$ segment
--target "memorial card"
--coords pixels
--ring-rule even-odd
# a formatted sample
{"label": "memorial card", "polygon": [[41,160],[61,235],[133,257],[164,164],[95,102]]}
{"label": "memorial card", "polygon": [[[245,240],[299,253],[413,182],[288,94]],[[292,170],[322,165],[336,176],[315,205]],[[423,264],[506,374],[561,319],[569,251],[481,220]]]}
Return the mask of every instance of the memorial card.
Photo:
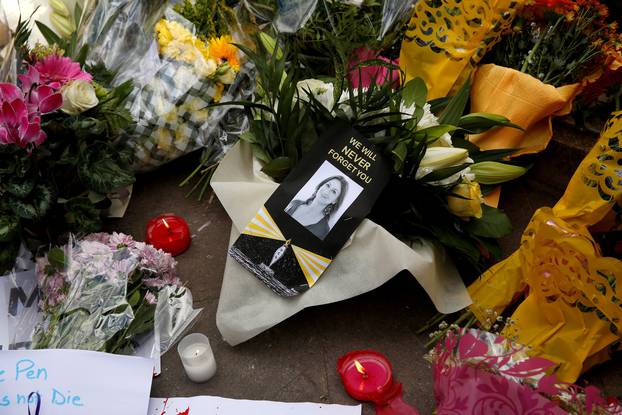
{"label": "memorial card", "polygon": [[330,135],[319,139],[308,153],[292,171],[247,226],[229,251],[230,255],[280,296],[292,296],[300,294],[314,285],[349,238],[369,212],[390,178],[390,165],[375,146],[350,127],[335,126]]}

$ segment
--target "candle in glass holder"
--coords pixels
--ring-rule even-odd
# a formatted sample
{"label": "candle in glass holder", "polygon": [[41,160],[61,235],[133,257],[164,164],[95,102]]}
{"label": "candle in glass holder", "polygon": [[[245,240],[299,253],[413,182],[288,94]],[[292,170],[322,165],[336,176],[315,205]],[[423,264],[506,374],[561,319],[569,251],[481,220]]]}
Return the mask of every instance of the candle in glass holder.
{"label": "candle in glass holder", "polygon": [[213,377],[217,369],[215,358],[207,336],[199,333],[193,333],[181,340],[177,348],[185,371],[190,380],[197,383],[205,382]]}
{"label": "candle in glass holder", "polygon": [[184,219],[178,216],[171,214],[164,214],[150,220],[147,226],[146,242],[157,248],[176,256],[188,249],[191,241],[191,237],[188,225]]}

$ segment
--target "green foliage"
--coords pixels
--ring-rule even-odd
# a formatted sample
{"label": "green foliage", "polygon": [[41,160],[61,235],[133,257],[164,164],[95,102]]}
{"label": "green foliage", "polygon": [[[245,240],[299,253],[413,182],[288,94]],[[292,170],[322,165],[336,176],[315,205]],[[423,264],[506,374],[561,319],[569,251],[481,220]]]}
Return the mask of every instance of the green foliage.
{"label": "green foliage", "polygon": [[599,15],[596,7],[583,7],[577,11],[577,16],[572,19],[568,19],[563,15],[551,12],[547,13],[542,21],[528,22],[520,21],[523,25],[530,24],[529,28],[513,32],[503,37],[500,43],[495,46],[488,56],[487,60],[496,64],[518,70],[537,78],[546,84],[550,84],[556,87],[577,82],[595,69],[602,52],[599,42],[604,35],[603,28],[599,28],[597,22]]}
{"label": "green foliage", "polygon": [[233,11],[226,0],[184,0],[174,6],[174,10],[195,25],[198,34],[205,39],[216,37],[229,34],[229,23],[235,19],[235,15]]}

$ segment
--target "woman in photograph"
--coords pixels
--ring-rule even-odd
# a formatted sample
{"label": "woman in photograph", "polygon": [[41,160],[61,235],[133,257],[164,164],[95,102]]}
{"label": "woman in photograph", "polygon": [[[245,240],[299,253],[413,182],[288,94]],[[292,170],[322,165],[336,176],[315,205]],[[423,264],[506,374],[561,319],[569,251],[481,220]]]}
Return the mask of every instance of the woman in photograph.
{"label": "woman in photograph", "polygon": [[320,239],[324,239],[331,229],[329,222],[332,214],[338,210],[347,192],[348,184],[345,178],[341,176],[332,176],[321,181],[317,186],[312,196],[305,201],[295,199],[286,207],[286,212]]}

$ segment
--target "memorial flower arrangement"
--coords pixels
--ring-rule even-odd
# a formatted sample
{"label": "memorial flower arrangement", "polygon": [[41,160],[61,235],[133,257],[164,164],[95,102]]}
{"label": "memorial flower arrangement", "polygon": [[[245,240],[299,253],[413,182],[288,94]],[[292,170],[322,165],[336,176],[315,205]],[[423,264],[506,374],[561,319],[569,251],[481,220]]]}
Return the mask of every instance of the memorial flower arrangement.
{"label": "memorial flower arrangement", "polygon": [[426,103],[427,91],[424,82],[417,78],[404,84],[393,82],[395,72],[400,73],[397,66],[377,60],[361,63],[361,69],[368,65],[383,66],[388,72],[385,79],[374,78],[367,88],[360,83],[356,89],[349,80],[337,79],[323,81],[315,79],[299,79],[295,66],[288,66],[284,51],[264,37],[258,52],[241,47],[258,68],[258,101],[245,103],[249,114],[250,129],[240,137],[252,146],[254,156],[262,163],[262,171],[279,183],[325,130],[335,123],[347,123],[376,143],[393,162],[393,179],[377,203],[370,218],[403,240],[425,237],[438,241],[452,253],[467,272],[485,269],[486,261],[500,254],[493,241],[510,231],[511,225],[502,211],[483,205],[482,185],[492,185],[516,178],[527,171],[522,167],[504,163],[499,160],[512,151],[483,152],[464,139],[464,133],[485,131],[501,126],[513,126],[505,117],[482,113],[463,115],[469,95],[467,87],[449,101]]}
{"label": "memorial flower arrangement", "polygon": [[438,342],[426,357],[433,364],[434,384],[434,393],[437,404],[436,414],[467,413],[492,413],[501,410],[505,413],[524,414],[528,413],[565,414],[622,414],[622,407],[616,399],[604,396],[600,390],[593,386],[582,387],[578,385],[559,381],[553,371],[555,364],[549,360],[530,356],[526,353],[526,347],[494,333],[472,329],[453,328]]}
{"label": "memorial flower arrangement", "polygon": [[[602,83],[605,88],[612,75],[619,67],[622,60],[617,22],[610,22],[608,8],[598,0],[539,1],[535,0],[524,7],[512,24],[502,36],[500,41],[487,55],[475,75],[473,83],[472,107],[476,111],[489,111],[504,115],[525,129],[525,133],[505,129],[472,137],[472,141],[486,149],[504,147],[522,148],[525,153],[534,153],[545,148],[552,136],[551,120],[553,116],[567,115],[572,111],[575,98],[595,83]],[[514,91],[518,91],[522,105],[517,105]]]}
{"label": "memorial flower arrangement", "polygon": [[[59,248],[54,248],[47,254],[37,259],[37,275],[41,292],[40,308],[43,314],[42,323],[35,329],[32,348],[65,348],[95,350],[115,353],[130,354],[140,342],[141,337],[154,331],[156,323],[156,314],[163,308],[173,307],[174,299],[183,299],[187,293],[177,275],[176,262],[171,255],[142,242],[135,241],[131,236],[119,233],[95,233]],[[174,322],[175,328],[187,324],[187,315]]]}
{"label": "memorial flower arrangement", "polygon": [[[125,131],[124,143],[134,155],[133,170],[142,172],[151,170],[196,150],[204,149],[200,164],[182,185],[192,183],[202,196],[208,186],[210,174],[229,147],[236,142],[239,135],[246,127],[241,111],[231,108],[214,109],[209,105],[239,99],[247,99],[253,92],[252,68],[245,65],[242,56],[233,43],[244,38],[244,33],[233,9],[225,1],[205,0],[170,3],[163,1],[146,3],[139,0],[128,1],[119,9],[116,1],[106,0],[96,4],[83,32],[83,41],[94,45],[88,59],[104,64],[111,62],[117,72],[112,82],[119,83],[132,79],[134,86],[125,105],[137,122]],[[252,30],[250,23],[243,28]]]}
{"label": "memorial flower arrangement", "polygon": [[63,40],[44,25],[40,25],[41,31],[48,37],[49,46],[39,44],[31,49],[25,42],[29,35],[28,21],[21,21],[15,36],[15,49],[18,53],[17,62],[17,83],[1,83],[0,89],[0,270],[12,268],[20,243],[25,242],[31,248],[57,241],[65,232],[87,233],[96,231],[101,227],[100,210],[109,206],[108,194],[134,182],[134,176],[130,168],[131,154],[121,149],[115,141],[123,130],[131,124],[132,118],[124,108],[124,102],[131,89],[131,81],[111,88],[108,83],[109,75],[103,66],[92,67],[84,64],[86,47],[78,50],[74,40]]}

